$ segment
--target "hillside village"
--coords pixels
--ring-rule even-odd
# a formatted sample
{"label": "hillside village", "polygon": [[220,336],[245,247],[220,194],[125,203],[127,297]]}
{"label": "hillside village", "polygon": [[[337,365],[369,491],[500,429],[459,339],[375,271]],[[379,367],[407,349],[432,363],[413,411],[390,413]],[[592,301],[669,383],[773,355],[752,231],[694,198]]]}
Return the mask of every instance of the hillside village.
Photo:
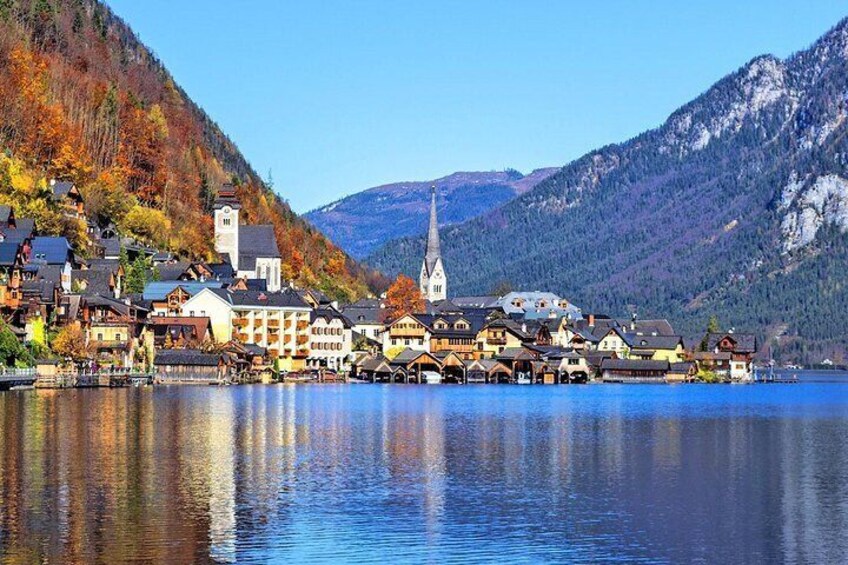
{"label": "hillside village", "polygon": [[749,334],[713,331],[696,344],[687,344],[666,320],[621,319],[585,311],[551,292],[509,292],[500,296],[448,297],[448,274],[442,259],[436,211],[436,192],[432,192],[428,240],[418,285],[399,302],[389,295],[341,305],[316,289],[298,288],[282,278],[281,259],[272,226],[243,224],[239,217],[241,206],[233,186],[223,186],[212,205],[217,262],[187,261],[119,234],[114,225],[100,226],[86,220],[84,198],[73,182],[50,182],[50,204],[67,216],[86,221],[95,250],[92,258],[81,257],[65,237],[41,236],[34,220],[17,216],[13,206],[0,206],[0,302],[3,308],[2,363],[9,367],[37,367],[43,385],[70,386],[74,378],[56,379],[60,375],[101,374],[124,375],[124,381],[109,377],[100,384],[120,384],[136,373],[167,383],[217,383],[269,381],[281,379],[336,381],[347,378],[376,382],[537,383],[580,383],[595,380],[611,382],[742,381],[750,379],[757,338]]}

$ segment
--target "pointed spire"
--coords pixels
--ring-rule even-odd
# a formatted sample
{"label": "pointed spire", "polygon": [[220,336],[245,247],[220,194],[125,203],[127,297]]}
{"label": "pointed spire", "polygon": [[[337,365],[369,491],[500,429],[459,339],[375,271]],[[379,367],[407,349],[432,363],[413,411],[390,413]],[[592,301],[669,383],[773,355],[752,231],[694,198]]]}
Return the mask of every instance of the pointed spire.
{"label": "pointed spire", "polygon": [[431,186],[431,197],[430,212],[428,236],[425,260],[427,272],[432,273],[438,259],[440,259],[440,243],[437,218],[436,205],[436,186]]}

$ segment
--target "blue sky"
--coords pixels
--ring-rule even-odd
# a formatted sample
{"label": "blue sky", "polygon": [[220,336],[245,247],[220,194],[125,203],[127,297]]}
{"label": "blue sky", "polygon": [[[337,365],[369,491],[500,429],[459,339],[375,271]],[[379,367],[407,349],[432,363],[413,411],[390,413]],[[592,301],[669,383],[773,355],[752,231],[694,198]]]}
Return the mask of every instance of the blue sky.
{"label": "blue sky", "polygon": [[591,1],[358,1],[106,0],[164,62],[190,96],[219,123],[264,178],[272,170],[275,187],[300,213],[377,184],[406,180],[428,180],[459,170],[497,170],[512,166],[524,172],[543,166],[561,165],[607,143],[621,141],[661,123],[671,112],[758,54],[785,56],[805,47],[848,14],[848,5],[837,0]]}

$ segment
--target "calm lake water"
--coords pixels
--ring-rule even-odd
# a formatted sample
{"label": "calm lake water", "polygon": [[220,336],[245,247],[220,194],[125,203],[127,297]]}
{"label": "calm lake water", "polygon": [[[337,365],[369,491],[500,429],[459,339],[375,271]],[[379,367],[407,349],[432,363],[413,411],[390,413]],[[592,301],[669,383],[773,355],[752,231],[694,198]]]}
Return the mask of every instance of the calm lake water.
{"label": "calm lake water", "polygon": [[418,386],[388,385],[202,387],[12,392],[0,393],[0,554],[3,562],[50,563],[329,562],[437,563],[546,562],[848,562],[848,379],[806,377],[803,384],[739,386]]}

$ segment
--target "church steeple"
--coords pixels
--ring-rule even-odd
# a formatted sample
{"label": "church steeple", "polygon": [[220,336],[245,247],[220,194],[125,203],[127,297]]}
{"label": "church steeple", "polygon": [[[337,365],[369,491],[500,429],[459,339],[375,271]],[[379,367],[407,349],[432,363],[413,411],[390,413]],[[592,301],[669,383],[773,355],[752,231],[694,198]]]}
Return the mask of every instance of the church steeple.
{"label": "church steeple", "polygon": [[446,298],[447,281],[441,257],[436,206],[436,189],[434,185],[431,189],[431,199],[427,245],[420,278],[420,290],[425,299],[432,301],[442,300]]}

